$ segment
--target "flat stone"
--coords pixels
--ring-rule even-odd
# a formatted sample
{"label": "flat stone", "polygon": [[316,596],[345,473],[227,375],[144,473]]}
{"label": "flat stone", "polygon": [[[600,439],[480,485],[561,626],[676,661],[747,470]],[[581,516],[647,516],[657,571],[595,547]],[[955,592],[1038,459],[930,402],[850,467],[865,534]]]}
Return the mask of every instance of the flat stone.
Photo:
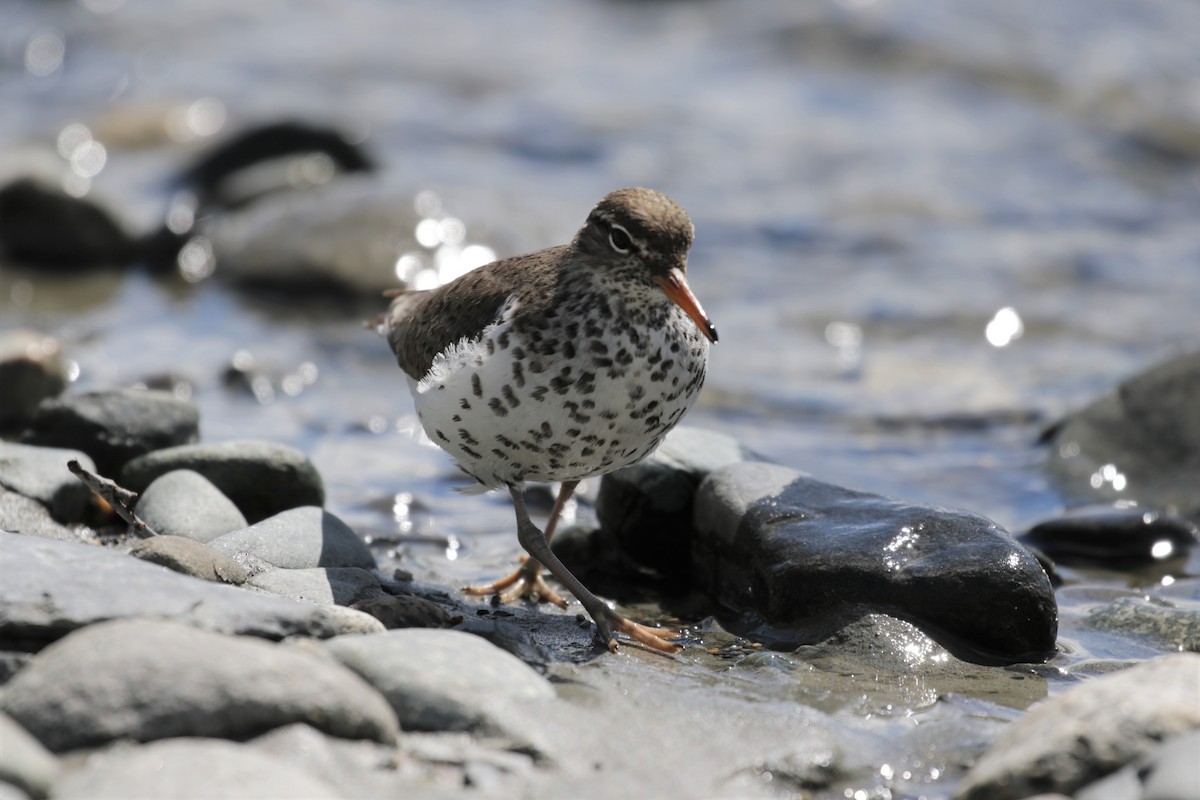
{"label": "flat stone", "polygon": [[288,569],[304,569],[320,567],[356,567],[372,570],[377,566],[373,555],[359,536],[336,516],[318,507],[308,506],[284,511],[247,528],[229,533],[210,541],[208,546],[227,554],[249,554],[277,567]]}
{"label": "flat stone", "polygon": [[36,331],[19,329],[0,333],[0,386],[4,386],[4,392],[0,393],[0,430],[19,428],[29,421],[38,405],[45,399],[59,395],[67,386],[67,373],[61,354],[61,346],[56,338]]}
{"label": "flat stone", "polygon": [[1168,648],[1183,651],[1200,652],[1200,602],[1158,600],[1153,602],[1133,597],[1123,597],[1090,611],[1085,618],[1085,624],[1092,629],[1147,637],[1155,640]]}
{"label": "flat stone", "polygon": [[825,483],[784,467],[747,461],[711,473],[698,490],[695,512],[696,540],[695,564],[700,585],[724,606],[746,615],[742,623],[750,629],[765,621],[782,643],[815,643],[864,613],[877,612],[908,618],[961,658],[994,663],[1041,660],[1054,652],[1058,612],[1050,582],[1037,560],[996,523],[974,514],[894,500]]}
{"label": "flat stone", "polygon": [[33,736],[7,714],[0,713],[0,783],[13,784],[32,797],[46,797],[60,770],[57,759]]}
{"label": "flat stone", "polygon": [[1070,510],[1060,516],[1034,524],[1019,540],[1061,563],[1103,563],[1113,568],[1122,569],[1183,558],[1200,542],[1200,531],[1195,524],[1181,517],[1160,511],[1137,507],[1091,506]]}
{"label": "flat stone", "polygon": [[176,572],[209,581],[240,585],[246,583],[248,576],[247,571],[231,558],[191,539],[177,536],[157,536],[137,542],[130,548],[129,555],[139,559],[166,567]]}
{"label": "flat stone", "polygon": [[538,704],[554,699],[556,695],[548,681],[518,659],[478,637],[457,631],[409,628],[366,637],[336,637],[322,646],[387,697],[405,730],[460,731],[507,734],[506,718],[515,713],[533,714]]}
{"label": "flat stone", "polygon": [[46,507],[40,503],[21,494],[0,487],[0,531],[71,542],[92,541],[95,532],[85,527],[72,528],[55,521]]}
{"label": "flat stone", "polygon": [[9,683],[0,699],[0,707],[52,751],[60,752],[127,738],[144,741],[188,735],[240,739],[303,720],[335,736],[393,742],[398,734],[395,716],[383,697],[352,672],[331,659],[302,648],[211,632],[173,621],[143,619],[102,622],[74,632],[46,648]]}
{"label": "flat stone", "polygon": [[1094,678],[1042,703],[1008,726],[965,776],[953,795],[958,800],[1015,800],[1042,792],[1054,791],[1068,794],[1150,753],[1162,740],[1200,728],[1200,706],[1196,694],[1200,681],[1200,654],[1178,654],[1159,658],[1116,673]]}
{"label": "flat stone", "polygon": [[249,523],[235,504],[204,476],[192,470],[176,470],[164,474],[153,480],[140,495],[135,510],[139,517],[158,534],[184,537],[205,543],[224,534],[247,527]]}
{"label": "flat stone", "polygon": [[129,463],[121,473],[120,483],[131,491],[142,492],[158,477],[174,470],[187,469],[203,475],[238,507],[250,523],[255,523],[288,509],[324,503],[323,483],[315,467],[303,452],[289,446],[269,441],[239,440],[226,442],[189,445],[159,450]]}
{"label": "flat stone", "polygon": [[0,575],[4,576],[4,602],[0,604],[0,639],[7,637],[50,642],[78,628],[107,620],[135,617],[172,618],[214,631],[253,635],[275,640],[296,635],[326,637],[345,632],[340,618],[317,606],[199,580],[101,547],[50,540],[0,532]]}
{"label": "flat stone", "polygon": [[92,459],[79,450],[34,446],[0,441],[0,485],[39,502],[49,510],[54,519],[60,522],[76,522],[82,519],[90,501],[91,491],[66,466],[73,458],[90,471],[96,470]]}
{"label": "flat stone", "polygon": [[326,782],[312,775],[295,761],[284,760],[249,745],[207,738],[178,738],[139,746],[122,745],[103,753],[103,757],[89,758],[80,769],[55,786],[55,800],[127,800],[131,798],[154,798],[158,800],[223,800],[227,798],[310,798],[314,800],[344,800],[345,795]]}
{"label": "flat stone", "polygon": [[0,188],[0,248],[12,259],[27,264],[71,270],[102,265],[123,265],[131,259],[136,251],[136,244],[110,211],[89,198],[74,197],[63,190],[61,186],[30,178],[20,178]]}
{"label": "flat stone", "polygon": [[40,404],[22,437],[23,442],[48,447],[72,448],[84,451],[94,460],[97,472],[106,477],[114,477],[128,461],[151,451],[192,442],[198,438],[199,412],[194,404],[178,399],[168,392],[153,390],[116,389],[65,395],[47,400]]}
{"label": "flat stone", "polygon": [[1052,447],[1044,466],[1071,506],[1130,500],[1145,508],[1176,508],[1181,516],[1200,522],[1200,431],[1200,352],[1191,353],[1158,364],[1124,381],[1086,407],[1059,422],[1044,437]]}
{"label": "flat stone", "polygon": [[379,597],[382,593],[378,579],[367,570],[355,567],[336,568],[288,569],[275,569],[255,575],[249,582],[251,586],[273,594],[322,605],[348,606],[360,600]]}
{"label": "flat stone", "polygon": [[636,465],[607,474],[601,480],[595,507],[606,549],[614,544],[637,563],[655,568],[669,574],[689,572],[693,523],[692,508],[697,488],[709,473],[730,464],[761,459],[728,435],[689,426],[679,426],[671,431],[653,454]]}

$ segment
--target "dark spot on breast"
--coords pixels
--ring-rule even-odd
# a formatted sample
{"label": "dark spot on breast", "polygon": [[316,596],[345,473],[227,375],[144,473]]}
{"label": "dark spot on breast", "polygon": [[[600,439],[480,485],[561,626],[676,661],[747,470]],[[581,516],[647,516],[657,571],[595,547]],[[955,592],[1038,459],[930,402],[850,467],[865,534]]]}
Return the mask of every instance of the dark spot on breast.
{"label": "dark spot on breast", "polygon": [[496,349],[496,345],[495,341],[491,339],[487,339],[485,342],[485,346],[488,352],[488,356],[494,355]]}
{"label": "dark spot on breast", "polygon": [[568,340],[563,342],[562,347],[563,353],[566,358],[573,359],[576,357],[576,348],[574,343]]}
{"label": "dark spot on breast", "polygon": [[507,331],[503,331],[497,338],[497,343],[501,349],[507,349],[510,344],[510,333]]}
{"label": "dark spot on breast", "polygon": [[578,437],[581,433],[581,429],[577,428],[570,428],[566,430],[566,435],[573,438]]}
{"label": "dark spot on breast", "polygon": [[455,413],[452,417],[452,421],[458,423],[462,421],[461,415]]}
{"label": "dark spot on breast", "polygon": [[509,460],[509,456],[503,451],[497,448],[493,448],[491,451],[492,454],[505,461]]}
{"label": "dark spot on breast", "polygon": [[471,406],[466,398],[460,398],[460,408],[464,410],[470,410]]}
{"label": "dark spot on breast", "polygon": [[483,458],[480,453],[465,445],[460,445],[459,449],[463,452],[475,459]]}
{"label": "dark spot on breast", "polygon": [[570,339],[577,339],[579,334],[579,325],[574,322],[570,322],[564,328],[564,335]]}
{"label": "dark spot on breast", "polygon": [[492,398],[487,402],[490,409],[498,416],[503,417],[507,416],[508,410],[500,400],[499,398]]}
{"label": "dark spot on breast", "polygon": [[633,362],[633,356],[626,348],[622,348],[616,353],[615,358],[616,362],[624,366],[627,366]]}
{"label": "dark spot on breast", "polygon": [[450,443],[448,437],[440,430],[435,429],[435,434],[437,438],[444,442]]}
{"label": "dark spot on breast", "polygon": [[544,401],[545,396],[548,392],[549,388],[545,386],[539,386],[534,389],[531,394],[534,400],[540,402]]}
{"label": "dark spot on breast", "polygon": [[525,385],[524,368],[522,362],[514,359],[511,368],[514,383],[519,389]]}
{"label": "dark spot on breast", "polygon": [[475,396],[481,398],[483,395],[482,385],[480,377],[478,374],[472,374],[471,379],[472,391]]}
{"label": "dark spot on breast", "polygon": [[600,355],[607,355],[609,348],[603,341],[597,340],[592,340],[589,345],[589,350],[593,353]]}
{"label": "dark spot on breast", "polygon": [[520,400],[516,396],[511,387],[506,383],[502,388],[502,394],[505,400],[511,408],[517,408],[520,404]]}
{"label": "dark spot on breast", "polygon": [[457,432],[460,439],[462,441],[469,445],[475,445],[479,444],[478,440],[473,437],[470,432],[463,428],[459,428]]}

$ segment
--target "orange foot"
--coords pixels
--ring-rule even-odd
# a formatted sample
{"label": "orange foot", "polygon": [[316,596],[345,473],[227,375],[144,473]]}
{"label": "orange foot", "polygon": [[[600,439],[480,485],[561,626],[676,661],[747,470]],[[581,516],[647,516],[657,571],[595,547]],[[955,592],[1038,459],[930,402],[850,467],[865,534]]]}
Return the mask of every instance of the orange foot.
{"label": "orange foot", "polygon": [[680,636],[680,632],[671,628],[652,627],[634,622],[613,611],[606,609],[607,613],[603,614],[604,625],[597,620],[597,632],[601,639],[605,641],[609,650],[613,652],[617,651],[619,644],[614,634],[618,633],[632,639],[634,643],[658,653],[672,655],[682,650],[681,645],[673,641]]}
{"label": "orange foot", "polygon": [[509,603],[519,599],[526,598],[539,602],[548,602],[565,609],[569,606],[562,595],[547,584],[542,576],[541,564],[528,556],[521,556],[521,564],[512,574],[493,583],[479,586],[469,586],[462,589],[466,594],[480,596],[497,596],[501,602]]}

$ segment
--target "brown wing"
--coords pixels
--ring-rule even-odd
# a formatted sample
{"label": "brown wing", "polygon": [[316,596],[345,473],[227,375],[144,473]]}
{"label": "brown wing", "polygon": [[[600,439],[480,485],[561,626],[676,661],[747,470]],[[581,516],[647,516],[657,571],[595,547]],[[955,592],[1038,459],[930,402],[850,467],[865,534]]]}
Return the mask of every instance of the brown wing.
{"label": "brown wing", "polygon": [[417,381],[427,373],[436,355],[460,340],[477,338],[485,328],[497,321],[508,299],[516,294],[524,312],[552,298],[559,259],[567,248],[561,246],[522,256],[501,260],[478,268],[443,286],[427,291],[402,291],[395,296],[388,310],[379,321],[378,329],[387,339],[403,371]]}

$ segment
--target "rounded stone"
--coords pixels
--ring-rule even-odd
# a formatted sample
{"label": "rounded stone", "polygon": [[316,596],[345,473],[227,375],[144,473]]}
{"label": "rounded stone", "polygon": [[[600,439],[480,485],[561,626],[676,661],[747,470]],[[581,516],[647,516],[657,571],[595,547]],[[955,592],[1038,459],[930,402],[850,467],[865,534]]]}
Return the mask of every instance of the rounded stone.
{"label": "rounded stone", "polygon": [[140,495],[135,510],[139,517],[158,534],[184,537],[200,542],[207,542],[224,534],[246,527],[249,523],[234,503],[204,476],[192,470],[177,470],[160,475]]}

